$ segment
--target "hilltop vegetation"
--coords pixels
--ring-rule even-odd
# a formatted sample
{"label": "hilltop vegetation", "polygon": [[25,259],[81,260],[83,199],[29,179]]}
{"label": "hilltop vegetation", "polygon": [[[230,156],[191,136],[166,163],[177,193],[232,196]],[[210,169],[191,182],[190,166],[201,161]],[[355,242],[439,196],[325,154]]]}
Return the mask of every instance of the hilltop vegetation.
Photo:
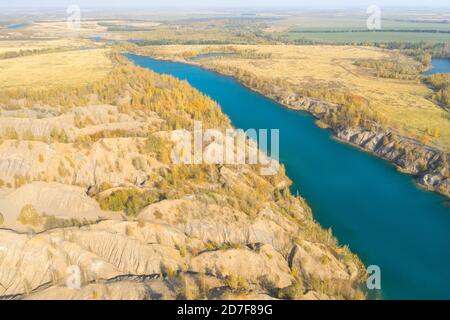
{"label": "hilltop vegetation", "polygon": [[[65,77],[59,65],[57,71],[59,76],[47,79],[42,79],[38,77],[39,72],[37,67],[30,66],[29,77],[22,81],[20,87],[12,89],[10,85],[2,85],[3,90],[0,102],[11,107],[18,103],[30,107],[36,104],[55,105],[66,107],[71,107],[96,103],[114,103],[125,109],[139,109],[147,113],[156,112],[163,115],[171,129],[186,127],[190,120],[208,119],[207,124],[212,127],[220,127],[228,123],[218,107],[210,108],[212,102],[206,97],[201,95],[186,83],[178,81],[166,76],[158,76],[150,71],[128,65],[119,55],[113,55],[109,63],[111,71],[96,69],[91,73],[91,69],[82,68],[79,73],[70,77]],[[18,71],[18,65],[22,66],[27,62],[22,60],[16,62],[17,67],[12,65],[4,72],[9,73]],[[95,56],[96,62],[100,58],[107,59],[104,52],[98,52]],[[88,79],[90,83],[85,84],[77,79],[79,78]],[[44,90],[41,86],[41,81],[46,81],[47,86]],[[99,78],[103,73],[103,79],[95,81],[98,73]],[[30,81],[34,83],[33,87],[27,86]],[[89,65],[90,59],[82,62]],[[54,55],[45,59],[55,59]],[[111,69],[112,63],[117,66]],[[77,52],[78,58],[82,52]],[[32,73],[36,72],[34,79]],[[85,77],[88,72],[90,77]],[[71,84],[65,85],[65,81]],[[178,109],[173,108],[178,105]]]}

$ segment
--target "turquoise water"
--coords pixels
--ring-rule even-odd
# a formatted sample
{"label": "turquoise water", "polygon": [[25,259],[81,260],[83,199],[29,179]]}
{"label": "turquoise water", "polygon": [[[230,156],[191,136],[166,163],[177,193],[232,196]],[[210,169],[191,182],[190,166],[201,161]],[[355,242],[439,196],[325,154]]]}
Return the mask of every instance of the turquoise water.
{"label": "turquoise water", "polygon": [[292,191],[305,197],[312,208],[316,219],[326,228],[331,227],[340,243],[349,245],[351,249],[359,255],[366,265],[377,265],[381,268],[382,294],[385,299],[450,299],[450,208],[445,206],[446,199],[436,194],[423,191],[416,187],[411,177],[398,173],[391,165],[368,154],[333,140],[330,132],[318,128],[309,114],[288,109],[244,87],[233,79],[190,65],[153,59],[134,55],[126,55],[137,65],[187,80],[193,86],[217,101],[236,127],[245,129],[252,128],[280,128],[280,161],[285,164],[288,175],[293,181]]}
{"label": "turquoise water", "polygon": [[7,26],[7,28],[12,29],[20,29],[25,27],[28,25],[25,23],[19,23],[17,24],[12,24]]}
{"label": "turquoise water", "polygon": [[432,59],[432,68],[424,73],[424,75],[428,75],[438,73],[450,73],[450,59],[436,58],[434,59]]}

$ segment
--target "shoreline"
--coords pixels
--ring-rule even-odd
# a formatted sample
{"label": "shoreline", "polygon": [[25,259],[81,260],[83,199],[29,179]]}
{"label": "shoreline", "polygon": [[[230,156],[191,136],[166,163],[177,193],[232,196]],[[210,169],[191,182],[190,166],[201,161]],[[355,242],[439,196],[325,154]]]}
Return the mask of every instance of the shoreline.
{"label": "shoreline", "polygon": [[[320,106],[326,109],[335,107],[330,103],[307,97],[299,97],[291,104],[291,97],[284,97],[275,96],[270,93],[266,93],[250,86],[239,79],[232,74],[222,73],[220,71],[197,62],[180,59],[174,59],[163,57],[157,57],[137,52],[129,52],[130,53],[159,60],[168,61],[196,66],[205,70],[210,71],[222,76],[230,77],[246,88],[253,92],[271,100],[282,107],[293,110],[307,113],[315,118],[316,125],[322,129],[327,129],[332,131],[332,138],[339,142],[353,147],[387,162],[395,168],[399,173],[406,174],[412,177],[416,185],[423,190],[438,193],[450,200],[450,180],[438,170],[440,160],[445,157],[446,152],[436,147],[421,144],[418,140],[397,134],[394,129],[387,129],[380,126],[374,131],[360,127],[350,128],[334,128],[322,120],[323,116],[326,112],[320,113],[310,110],[311,107]],[[392,137],[395,136],[399,139],[400,148],[395,149],[393,143],[383,144],[383,139]],[[401,148],[414,150],[413,159],[409,162],[402,153]],[[428,169],[420,172],[417,167],[419,162],[425,161]],[[450,155],[447,153],[447,163],[450,163]],[[319,124],[320,121],[323,125]]]}

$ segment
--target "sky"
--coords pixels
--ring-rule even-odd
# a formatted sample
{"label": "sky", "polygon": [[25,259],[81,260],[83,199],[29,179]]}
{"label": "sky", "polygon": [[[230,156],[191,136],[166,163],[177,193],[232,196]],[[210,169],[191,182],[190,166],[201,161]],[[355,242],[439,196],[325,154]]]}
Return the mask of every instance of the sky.
{"label": "sky", "polygon": [[66,7],[71,4],[75,4],[81,7],[96,8],[154,8],[175,7],[184,8],[203,7],[207,8],[222,7],[322,7],[334,8],[353,6],[368,6],[374,4],[380,6],[414,6],[418,7],[445,6],[450,6],[450,0],[346,0],[38,0],[0,0],[0,7],[5,8],[47,8],[51,7],[56,8],[61,8]]}

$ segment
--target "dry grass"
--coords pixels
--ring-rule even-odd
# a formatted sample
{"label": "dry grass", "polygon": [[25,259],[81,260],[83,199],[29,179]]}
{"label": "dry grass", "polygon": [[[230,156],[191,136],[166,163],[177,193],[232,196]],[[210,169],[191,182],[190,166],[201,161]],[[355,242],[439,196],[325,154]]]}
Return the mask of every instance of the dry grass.
{"label": "dry grass", "polygon": [[40,50],[44,49],[67,48],[76,48],[85,47],[93,44],[89,40],[77,39],[56,39],[54,40],[18,40],[4,41],[0,42],[0,53],[13,52],[17,52],[21,50]]}
{"label": "dry grass", "polygon": [[[68,28],[66,19],[61,21],[50,21],[34,22],[31,26],[26,28],[27,31],[32,31],[42,33],[56,34],[69,33],[72,31]],[[84,21],[82,20],[80,24],[81,30],[77,30],[78,33],[91,32],[101,32],[106,31],[106,27],[100,26],[97,21]]]}
{"label": "dry grass", "polygon": [[26,88],[41,89],[53,87],[69,85],[71,86],[92,83],[99,80],[105,76],[112,67],[112,61],[107,57],[108,49],[93,49],[91,50],[80,50],[27,56],[4,60],[0,60],[0,89]]}
{"label": "dry grass", "polygon": [[[438,129],[441,136],[433,142],[448,149],[450,145],[450,124],[448,113],[426,98],[433,92],[419,81],[411,80],[400,80],[376,78],[353,63],[359,59],[383,59],[390,58],[398,53],[384,51],[374,48],[347,46],[301,46],[279,45],[267,45],[265,46],[233,46],[239,49],[251,49],[259,53],[272,53],[271,59],[246,59],[238,57],[228,56],[205,60],[204,64],[214,64],[222,66],[232,66],[250,72],[256,76],[266,79],[283,79],[298,87],[326,88],[331,91],[336,90],[351,92],[364,97],[369,101],[371,107],[384,114],[390,126],[400,130],[405,134],[418,138],[422,137],[427,129]],[[176,58],[181,57],[183,52],[202,52],[207,48],[212,51],[221,47],[209,46],[165,46],[157,49],[157,54],[162,57]],[[399,57],[406,62],[408,57]]]}

